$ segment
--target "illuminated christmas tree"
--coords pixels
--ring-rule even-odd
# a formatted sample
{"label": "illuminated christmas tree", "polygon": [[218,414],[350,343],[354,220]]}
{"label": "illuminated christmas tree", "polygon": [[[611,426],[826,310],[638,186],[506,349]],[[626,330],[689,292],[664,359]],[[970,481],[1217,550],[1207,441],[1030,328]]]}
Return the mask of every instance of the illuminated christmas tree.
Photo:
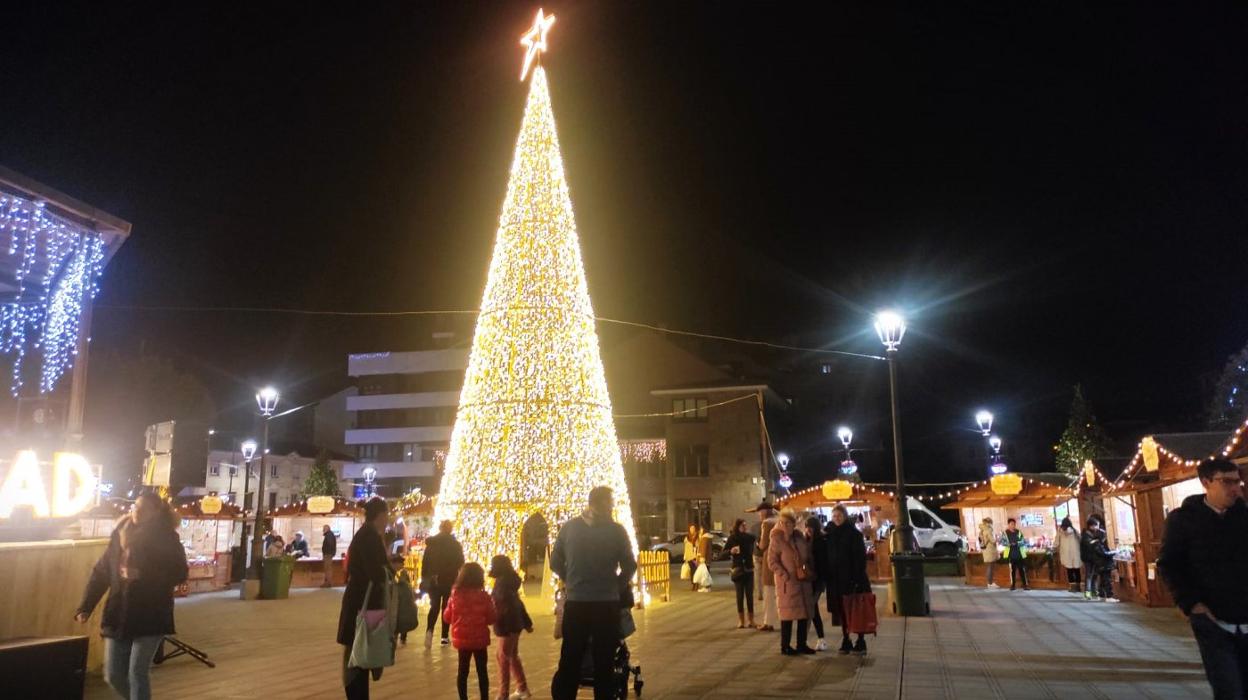
{"label": "illuminated christmas tree", "polygon": [[[529,91],[438,499],[435,520],[453,519],[468,559],[487,564],[494,554],[507,554],[518,564],[523,523],[538,513],[554,528],[583,511],[590,489],[603,484],[615,490],[617,520],[635,537],[629,501],[567,183],[560,153],[545,72],[540,65],[534,67]],[[553,19],[539,14],[537,26],[525,38],[530,50],[524,69],[544,46],[545,33]]]}

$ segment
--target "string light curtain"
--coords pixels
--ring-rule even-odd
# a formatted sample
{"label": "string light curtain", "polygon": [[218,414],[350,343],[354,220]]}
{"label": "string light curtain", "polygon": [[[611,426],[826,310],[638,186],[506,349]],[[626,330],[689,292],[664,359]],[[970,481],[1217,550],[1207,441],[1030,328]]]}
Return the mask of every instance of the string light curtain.
{"label": "string light curtain", "polygon": [[14,263],[16,294],[0,303],[0,351],[12,358],[11,393],[16,397],[22,388],[28,352],[40,354],[39,392],[53,391],[58,381],[71,366],[77,353],[83,310],[96,295],[104,261],[105,245],[100,234],[46,210],[45,203],[10,194],[0,194],[0,243]]}
{"label": "string light curtain", "polygon": [[519,562],[522,526],[532,515],[539,514],[554,528],[583,511],[590,489],[604,484],[615,491],[616,519],[624,526],[637,551],[631,510],[574,219],[558,142],[545,70],[538,64],[533,73],[445,467],[434,519],[454,520],[468,560],[487,563],[493,555],[504,554]]}

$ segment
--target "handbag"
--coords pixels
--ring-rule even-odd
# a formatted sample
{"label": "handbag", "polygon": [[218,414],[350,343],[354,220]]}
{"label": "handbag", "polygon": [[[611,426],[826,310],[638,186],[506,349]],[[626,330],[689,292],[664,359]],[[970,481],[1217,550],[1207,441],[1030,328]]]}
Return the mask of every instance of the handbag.
{"label": "handbag", "polygon": [[878,620],[876,610],[876,595],[870,591],[865,593],[847,594],[843,596],[843,604],[846,618],[845,623],[847,631],[852,634],[877,634]]}
{"label": "handbag", "polygon": [[799,564],[799,565],[796,571],[796,576],[795,576],[798,581],[808,581],[811,577],[808,568],[805,564]]}
{"label": "handbag", "polygon": [[680,572],[680,576],[681,580],[691,580],[692,576],[692,572],[689,561],[685,561],[682,565]]}
{"label": "handbag", "polygon": [[362,606],[357,614],[354,638],[347,666],[362,669],[378,669],[393,665],[395,658],[395,614],[396,603],[394,586],[387,584],[385,594],[385,614],[380,623],[375,626],[370,626],[367,614],[367,604],[371,595],[372,581],[367,586]]}

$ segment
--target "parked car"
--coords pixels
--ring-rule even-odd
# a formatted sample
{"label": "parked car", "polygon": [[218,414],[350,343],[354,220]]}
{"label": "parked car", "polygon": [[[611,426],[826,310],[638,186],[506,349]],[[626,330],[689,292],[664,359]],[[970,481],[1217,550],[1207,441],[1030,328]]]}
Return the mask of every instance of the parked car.
{"label": "parked car", "polygon": [[[669,554],[670,561],[680,563],[684,561],[684,550],[685,534],[679,534],[664,542],[657,543],[651,547],[651,551],[667,550]],[[724,545],[726,541],[726,535],[721,531],[714,530],[709,531],[712,536],[711,548],[713,561],[723,560],[724,556]]]}

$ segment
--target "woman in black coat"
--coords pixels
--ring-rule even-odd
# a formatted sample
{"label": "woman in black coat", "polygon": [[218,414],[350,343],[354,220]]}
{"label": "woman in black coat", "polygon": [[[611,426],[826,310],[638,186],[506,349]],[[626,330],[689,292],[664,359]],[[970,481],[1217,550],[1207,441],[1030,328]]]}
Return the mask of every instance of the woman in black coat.
{"label": "woman in black coat", "polygon": [[120,519],[113,531],[107,548],[94,567],[74,619],[84,624],[106,592],[111,592],[105,604],[100,632],[105,642],[104,680],[121,696],[133,700],[147,700],[150,696],[150,664],[164,636],[174,634],[174,587],[187,579],[188,569],[185,552],[176,530],[177,520],[170,507],[155,493],[143,493],[137,500],[131,513]]}
{"label": "woman in black coat", "polygon": [[[354,640],[357,614],[365,604],[364,597],[370,582],[372,586],[366,610],[385,609],[385,585],[393,574],[389,566],[387,552],[382,537],[389,519],[385,500],[375,496],[365,504],[365,522],[352,538],[347,555],[348,564],[347,582],[342,599],[337,637],[338,644],[344,645],[343,660],[343,682],[348,700],[368,700],[369,670],[347,666]],[[380,678],[381,669],[371,669],[373,678]]]}
{"label": "woman in black coat", "polygon": [[754,629],[754,559],[756,538],[748,531],[748,527],[743,519],[738,518],[734,523],[732,531],[722,547],[731,555],[730,578],[735,586],[738,615],[738,629],[746,628],[746,610],[748,606],[748,626]]}
{"label": "woman in black coat", "polygon": [[838,504],[833,508],[832,519],[827,529],[827,605],[834,625],[839,624],[842,628],[843,637],[839,653],[844,654],[852,653],[866,654],[866,647],[863,635],[859,634],[855,643],[851,645],[842,596],[870,591],[871,587],[866,567],[866,552],[864,540],[854,521],[850,518],[844,506]]}

